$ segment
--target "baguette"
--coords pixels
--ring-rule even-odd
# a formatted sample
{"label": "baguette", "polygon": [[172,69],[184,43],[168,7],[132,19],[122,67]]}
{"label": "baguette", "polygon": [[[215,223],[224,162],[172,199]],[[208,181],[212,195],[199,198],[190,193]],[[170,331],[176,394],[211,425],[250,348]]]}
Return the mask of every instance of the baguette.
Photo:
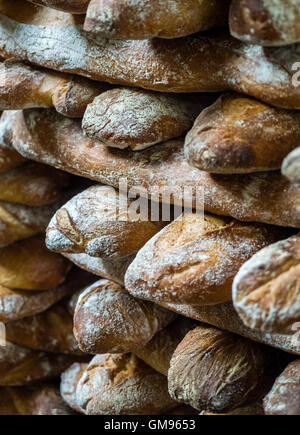
{"label": "baguette", "polygon": [[247,94],[260,99],[272,105],[293,109],[300,109],[300,89],[293,86],[291,65],[299,60],[299,46],[286,47],[280,51],[271,48],[267,49],[258,46],[245,44],[224,34],[211,36],[194,36],[173,40],[154,39],[146,40],[119,41],[92,37],[83,31],[79,20],[67,14],[40,11],[32,12],[29,3],[25,4],[20,0],[12,7],[10,0],[2,0],[0,11],[0,56],[7,58],[16,58],[59,71],[73,73],[89,77],[98,81],[140,87],[151,90],[171,92],[215,92],[230,90]]}
{"label": "baguette", "polygon": [[69,273],[64,283],[53,289],[46,291],[36,292],[38,291],[29,291],[10,289],[6,287],[0,286],[0,322],[5,323],[22,319],[26,317],[31,317],[46,310],[60,300],[67,296],[71,296],[74,291],[74,288],[83,287],[90,284],[94,279],[93,275],[87,273],[79,269],[75,268]]}
{"label": "baguette", "polygon": [[47,290],[56,287],[64,282],[67,274],[71,267],[71,263],[62,257],[47,250],[42,236],[37,236],[13,244],[4,248],[0,249],[0,285],[11,289],[34,290]]}
{"label": "baguette", "polygon": [[1,173],[22,165],[27,160],[13,148],[11,144],[11,131],[10,120],[11,112],[8,111],[1,114],[0,125],[0,173]]}
{"label": "baguette", "polygon": [[76,390],[76,401],[79,407],[88,415],[139,415],[144,414],[149,415],[162,414],[175,408],[179,405],[169,396],[168,391],[167,381],[165,377],[158,373],[131,354],[105,354],[95,356],[91,361],[79,381]]}
{"label": "baguette", "polygon": [[41,107],[45,108],[54,106],[57,111],[65,116],[77,118],[82,118],[88,104],[92,102],[94,98],[102,92],[110,88],[108,85],[94,82],[84,78],[35,68],[13,59],[0,63],[0,110],[13,110],[17,109]]}
{"label": "baguette", "polygon": [[135,151],[141,150],[153,145],[184,134],[192,127],[194,121],[200,110],[204,108],[212,98],[205,95],[200,98],[198,105],[195,99],[169,94],[160,94],[140,89],[122,88],[116,88],[99,95],[88,105],[83,118],[82,127],[85,134],[91,139],[102,142],[108,146],[122,149],[129,148]]}
{"label": "baguette", "polygon": [[67,355],[54,354],[31,350],[8,342],[5,346],[0,347],[0,387],[11,387],[22,386],[54,378],[58,376],[74,362],[75,357]]}
{"label": "baguette", "polygon": [[42,384],[34,387],[12,388],[0,388],[0,415],[73,415],[74,413],[70,409],[63,401],[56,387],[51,386],[53,385]]}
{"label": "baguette", "polygon": [[300,147],[298,147],[285,158],[282,165],[282,171],[283,175],[287,177],[292,183],[300,183]]}
{"label": "baguette", "polygon": [[129,295],[123,287],[107,280],[101,280],[94,283],[89,287],[80,295],[76,308],[74,316],[74,334],[81,350],[88,353],[94,354],[135,352],[135,350],[142,348],[152,339],[154,335],[172,321],[176,317],[175,313],[167,310],[154,304],[136,299]]}
{"label": "baguette", "polygon": [[262,399],[274,381],[270,372],[271,364],[273,373],[275,373],[276,360],[278,356],[276,352],[246,339],[209,326],[199,326],[187,334],[176,349],[172,357],[168,374],[169,391],[172,398],[200,410],[204,409],[219,412],[229,411],[252,401]]}
{"label": "baguette", "polygon": [[251,256],[262,248],[285,236],[282,229],[255,224],[247,224],[232,220],[208,215],[203,216],[200,214],[191,212],[182,215],[166,227],[149,241],[138,253],[126,272],[125,281],[125,287],[132,296],[158,303],[192,304],[201,306],[218,304],[232,300],[232,280],[240,268]]}
{"label": "baguette", "polygon": [[0,200],[13,203],[18,203],[30,206],[41,206],[50,204],[56,202],[59,198],[64,188],[69,184],[69,176],[62,172],[47,166],[38,164],[34,162],[29,162],[21,166],[0,174]]}
{"label": "baguette", "polygon": [[230,17],[230,24],[231,34],[244,42],[258,44],[265,46],[280,46],[300,42],[300,26],[299,22],[300,18],[299,4],[297,0],[280,0],[276,1],[268,0],[234,0],[231,2]]}
{"label": "baguette", "polygon": [[150,214],[146,216],[136,217],[130,213],[130,199],[127,205],[127,196],[119,194],[115,189],[107,186],[95,185],[80,193],[74,197],[58,210],[51,220],[47,229],[46,244],[51,251],[62,253],[85,253],[90,256],[111,259],[120,259],[136,254],[141,247],[165,225],[163,221],[152,222]]}
{"label": "baguette", "polygon": [[[189,165],[184,158],[182,140],[167,142],[136,153],[125,150],[110,149],[85,137],[78,122],[62,117],[53,111],[32,109],[28,111],[14,113],[13,146],[24,156],[62,169],[66,171],[117,187],[119,187],[120,179],[125,178],[131,193],[140,193],[152,200],[175,203],[181,205],[184,197],[184,201],[197,207],[197,197],[201,201],[203,194],[205,208],[208,212],[232,216],[241,221],[260,222],[284,226],[300,227],[300,193],[299,186],[292,184],[277,172],[230,176],[222,175],[211,175]],[[199,206],[202,210],[203,203]],[[145,190],[141,191],[140,186]]]}
{"label": "baguette", "polygon": [[28,0],[31,2],[35,4],[45,6],[51,8],[57,9],[62,11],[67,12],[74,14],[84,14],[86,11],[90,0]]}
{"label": "baguette", "polygon": [[78,346],[73,333],[73,320],[67,308],[67,301],[64,300],[56,304],[47,310],[37,315],[12,322],[6,323],[6,336],[7,340],[13,343],[36,350],[73,355],[83,355]]}
{"label": "baguette", "polygon": [[88,365],[87,363],[82,363],[76,362],[71,365],[66,371],[62,373],[61,377],[60,388],[60,392],[63,399],[68,405],[70,408],[79,413],[84,413],[83,409],[78,406],[76,396],[76,392],[77,386],[79,381],[86,369]]}
{"label": "baguette", "polygon": [[157,37],[162,38],[177,38],[192,34],[201,31],[224,25],[227,21],[229,6],[229,0],[206,0],[202,1],[194,0],[160,0],[154,3],[152,0],[144,0],[143,2],[115,0],[91,0],[88,8],[84,26],[84,30],[98,34],[101,38],[124,39],[148,39]]}
{"label": "baguette", "polygon": [[233,290],[233,296],[234,306],[245,325],[251,328],[267,332],[286,334],[290,334],[292,330],[293,325],[300,321],[300,290],[299,286],[300,274],[300,234],[286,239],[265,248],[252,257],[248,262],[244,264],[234,279]]}
{"label": "baguette", "polygon": [[264,411],[266,415],[300,415],[300,359],[298,359],[287,366],[287,367],[283,372],[276,380],[273,387],[264,400]]}
{"label": "baguette", "polygon": [[204,110],[199,116],[185,140],[185,156],[191,165],[207,172],[223,174],[247,173],[280,169],[283,159],[300,143],[300,112],[274,108],[255,100],[231,93],[222,95],[212,106]]}

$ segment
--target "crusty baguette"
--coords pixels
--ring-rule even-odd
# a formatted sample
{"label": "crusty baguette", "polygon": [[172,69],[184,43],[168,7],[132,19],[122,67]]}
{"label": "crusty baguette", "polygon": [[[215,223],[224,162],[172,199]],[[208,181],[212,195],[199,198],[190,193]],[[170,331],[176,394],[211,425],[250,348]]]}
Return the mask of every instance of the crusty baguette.
{"label": "crusty baguette", "polygon": [[197,99],[169,94],[158,93],[134,88],[116,88],[99,95],[88,105],[83,118],[82,126],[85,134],[92,139],[102,142],[108,146],[122,149],[129,148],[136,151],[175,137],[179,137],[191,128],[196,117],[201,110],[208,105],[212,98],[206,95],[199,97],[197,105]]}
{"label": "crusty baguette", "polygon": [[239,0],[233,0],[231,4],[230,15],[230,26],[232,35],[241,40],[248,43],[259,44],[265,46],[280,46],[295,43],[300,41],[300,13],[299,4],[297,0]]}
{"label": "crusty baguette", "polygon": [[10,0],[2,0],[0,11],[0,55],[6,58],[15,57],[42,66],[59,71],[80,74],[99,81],[140,87],[153,90],[172,92],[206,92],[232,90],[250,95],[276,106],[292,109],[300,109],[300,89],[293,86],[291,65],[299,60],[299,46],[284,47],[284,52],[243,43],[223,34],[203,37],[195,36],[170,40],[161,39],[122,41],[94,38],[83,32],[81,24],[71,15],[44,11],[28,12],[30,3],[15,0],[13,7]]}
{"label": "crusty baguette", "polygon": [[[104,145],[92,141],[83,135],[79,122],[64,118],[51,109],[32,110],[15,112],[13,134],[13,146],[24,156],[100,182],[118,187],[121,178],[125,177],[130,191],[147,195],[148,199],[161,200],[182,205],[183,194],[186,202],[193,201],[196,207],[198,198],[202,209],[201,199],[203,193],[205,210],[222,215],[232,216],[242,221],[261,222],[285,226],[300,227],[300,187],[291,183],[277,172],[230,176],[224,175],[211,175],[187,164],[183,154],[183,144],[181,140],[167,142],[136,153],[125,150],[110,149]],[[144,192],[140,190],[140,186],[144,187]]]}
{"label": "crusty baguette", "polygon": [[300,111],[289,111],[272,107],[255,100],[236,94],[223,94],[212,106],[206,109],[200,114],[185,140],[185,155],[189,163],[204,171],[223,174],[247,173],[280,169],[283,159],[300,143]]}
{"label": "crusty baguette", "polygon": [[102,92],[110,88],[108,85],[95,82],[84,78],[71,75],[53,72],[48,70],[35,68],[15,60],[7,60],[4,62],[0,63],[0,110],[13,110],[17,109],[41,107],[45,108],[54,106],[57,111],[63,115],[70,117],[81,118],[83,115],[88,104],[92,102],[94,98]]}
{"label": "crusty baguette", "polygon": [[151,301],[155,303],[165,303],[205,305],[213,305],[232,300],[232,284],[234,277],[242,265],[254,254],[267,245],[284,237],[284,231],[275,227],[270,227],[259,224],[247,224],[225,218],[190,212],[182,215],[166,227],[149,241],[138,253],[126,272],[125,281],[125,287],[133,296]]}
{"label": "crusty baguette", "polygon": [[26,160],[12,147],[11,142],[11,129],[10,120],[9,120],[11,112],[7,111],[1,114],[0,129],[0,172],[7,171],[14,168],[22,165]]}
{"label": "crusty baguette", "polygon": [[232,303],[227,303],[211,306],[200,307],[195,305],[169,304],[162,304],[167,308],[173,310],[179,314],[199,321],[236,334],[251,339],[251,340],[265,344],[295,355],[300,355],[300,343],[295,342],[295,331],[288,335],[272,333],[272,334],[257,330],[249,329],[251,328],[245,326],[233,307]]}
{"label": "crusty baguette", "polygon": [[77,386],[79,381],[86,369],[89,364],[77,362],[71,365],[65,372],[63,372],[61,376],[60,389],[61,396],[68,405],[72,409],[80,413],[85,413],[79,406],[77,402],[76,396],[76,392]]}
{"label": "crusty baguette", "polygon": [[18,203],[31,206],[41,206],[53,203],[59,199],[62,191],[69,184],[69,175],[49,167],[31,162],[28,163],[0,174],[0,200],[14,203]]}
{"label": "crusty baguette", "polygon": [[77,357],[73,356],[47,353],[39,351],[36,351],[7,342],[5,346],[0,346],[0,387],[7,387],[22,386],[57,377],[68,367],[74,362]]}
{"label": "crusty baguette", "polygon": [[[244,338],[237,336],[226,331],[222,331],[210,326],[198,326],[187,334],[176,349],[172,357],[168,374],[168,381],[170,396],[199,410],[205,409],[218,412],[227,411],[257,399],[262,399],[274,381],[276,370],[276,360],[280,352],[262,346]],[[270,374],[271,362],[273,366],[273,373]]]}
{"label": "crusty baguette", "polygon": [[103,38],[122,39],[143,39],[159,37],[160,38],[177,38],[219,26],[224,25],[227,21],[229,6],[229,0],[161,0],[154,2],[151,0],[135,1],[109,0],[91,0],[88,7],[84,27],[85,30],[95,33]]}
{"label": "crusty baguette", "polygon": [[0,322],[6,323],[12,321],[19,320],[23,318],[33,316],[46,310],[63,298],[67,296],[71,296],[75,288],[82,288],[89,285],[95,280],[95,276],[76,268],[74,268],[68,275],[65,282],[57,287],[49,290],[40,292],[34,291],[10,289],[6,287],[0,286]]}
{"label": "crusty baguette", "polygon": [[105,354],[95,356],[89,364],[78,383],[76,391],[76,401],[79,407],[88,415],[131,415],[146,414],[151,415],[164,413],[173,409],[179,405],[169,395],[166,377],[156,372],[132,354]]}
{"label": "crusty baguette", "polygon": [[56,9],[74,14],[84,14],[86,11],[90,0],[28,0],[31,2],[35,4],[42,5],[47,7]]}
{"label": "crusty baguette", "polygon": [[172,321],[176,317],[175,313],[151,303],[134,298],[121,286],[108,280],[101,280],[94,283],[85,290],[80,296],[76,308],[74,316],[74,334],[81,350],[85,352],[93,354],[116,353],[122,353],[133,352],[144,347],[153,337],[156,333]]}
{"label": "crusty baguette", "polygon": [[111,187],[99,185],[94,185],[75,196],[59,209],[52,218],[47,229],[46,244],[49,249],[55,252],[66,253],[85,253],[93,257],[99,257],[109,259],[119,259],[133,255],[153,236],[165,226],[166,222],[158,221],[151,221],[150,213],[145,216],[134,216],[130,211],[131,201]]}
{"label": "crusty baguette", "polygon": [[67,274],[71,267],[71,263],[59,255],[51,252],[46,248],[43,236],[36,236],[13,244],[1,249],[0,250],[0,285],[11,289],[34,290],[46,290],[51,289],[64,282]]}
{"label": "crusty baguette", "polygon": [[57,388],[49,384],[49,385],[42,384],[40,385],[31,387],[15,388],[10,388],[6,387],[0,389],[0,415],[70,415],[74,414],[68,406],[64,402],[61,397]]}
{"label": "crusty baguette", "polygon": [[170,360],[176,348],[188,332],[192,329],[196,327],[199,323],[187,318],[180,317],[158,332],[144,347],[137,349],[134,353],[147,364],[158,372],[166,376],[168,375],[168,371],[170,367]]}
{"label": "crusty baguette", "polygon": [[287,366],[287,367],[283,372],[276,380],[273,387],[264,400],[264,412],[268,415],[300,415],[300,359],[298,359]]}
{"label": "crusty baguette", "polygon": [[26,347],[37,350],[74,355],[82,355],[73,334],[73,320],[67,308],[67,301],[63,300],[42,313],[6,324],[6,337],[8,341]]}
{"label": "crusty baguette", "polygon": [[300,147],[298,147],[285,158],[282,165],[282,171],[283,175],[287,177],[292,183],[300,183]]}
{"label": "crusty baguette", "polygon": [[291,334],[293,325],[300,321],[300,289],[299,285],[300,277],[300,234],[276,243],[263,249],[252,257],[249,261],[244,264],[234,279],[233,288],[233,298],[234,306],[245,325],[253,329],[269,332],[287,334]]}

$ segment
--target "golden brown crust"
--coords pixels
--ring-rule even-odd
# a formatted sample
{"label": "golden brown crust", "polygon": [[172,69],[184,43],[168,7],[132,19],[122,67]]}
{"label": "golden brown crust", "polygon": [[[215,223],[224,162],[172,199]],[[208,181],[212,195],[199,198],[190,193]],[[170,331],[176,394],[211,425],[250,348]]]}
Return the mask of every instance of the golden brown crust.
{"label": "golden brown crust", "polygon": [[242,267],[234,279],[233,290],[233,299],[235,308],[246,326],[263,331],[284,334],[290,334],[292,326],[300,321],[300,290],[299,286],[300,274],[300,234],[285,240],[281,241],[265,248],[256,254],[246,263]]}
{"label": "golden brown crust", "polygon": [[300,183],[300,147],[298,147],[285,158],[282,165],[282,171],[283,175],[287,177],[292,183]]}
{"label": "golden brown crust", "polygon": [[102,355],[98,355],[93,358],[79,381],[76,392],[76,401],[79,407],[88,415],[135,415],[148,414],[153,415],[166,412],[178,406],[176,402],[171,399],[168,392],[167,380],[164,376],[158,373],[131,354],[106,354]]}
{"label": "golden brown crust", "polygon": [[47,229],[46,243],[48,248],[54,252],[67,253],[85,253],[91,256],[116,260],[136,254],[140,248],[166,224],[160,221],[154,222],[150,221],[150,216],[134,216],[130,212],[130,206],[132,202],[112,188],[107,186],[95,185],[80,193],[74,197],[58,210],[51,220]]}
{"label": "golden brown crust", "polygon": [[202,170],[214,173],[226,174],[245,173],[274,170],[280,168],[284,157],[297,146],[300,140],[300,111],[288,111],[268,106],[258,101],[235,94],[224,94],[210,107],[206,109],[200,114],[185,140],[185,156],[190,164]]}
{"label": "golden brown crust", "polygon": [[185,403],[199,410],[204,409],[220,412],[233,409],[256,398],[263,397],[269,386],[265,384],[264,378],[270,365],[272,352],[268,353],[268,349],[243,338],[215,328],[206,326],[199,326],[188,333],[178,346],[172,357],[168,374],[169,392],[174,399]]}
{"label": "golden brown crust", "polygon": [[199,305],[212,305],[232,300],[232,285],[233,279],[241,266],[255,253],[267,245],[282,237],[282,230],[257,224],[246,224],[224,218],[194,213],[185,213],[170,224],[148,242],[138,253],[126,272],[125,281],[126,288],[133,296],[159,303],[192,304]]}
{"label": "golden brown crust", "polygon": [[[170,141],[136,153],[125,150],[110,149],[99,143],[93,142],[83,135],[80,125],[77,121],[64,118],[53,111],[38,109],[15,113],[13,137],[13,145],[23,156],[52,165],[78,175],[117,187],[121,178],[126,177],[128,186],[132,193],[139,191],[140,186],[144,187],[149,198],[182,205],[183,194],[187,202],[192,201],[196,207],[198,198],[202,209],[203,204],[200,200],[203,192],[205,209],[210,212],[222,215],[229,215],[243,221],[272,223],[276,225],[300,227],[300,193],[299,186],[289,183],[287,179],[276,172],[229,176],[225,175],[211,175],[189,165],[184,158],[182,140]],[[187,189],[183,192],[183,185]]]}
{"label": "golden brown crust", "polygon": [[300,360],[298,359],[287,366],[287,367],[283,372],[276,380],[273,387],[264,400],[264,412],[268,415],[300,415]]}
{"label": "golden brown crust", "polygon": [[144,301],[136,299],[129,295],[125,289],[119,285],[107,280],[102,280],[96,282],[86,289],[80,296],[76,308],[74,316],[74,335],[82,351],[94,354],[135,352],[137,350],[144,347],[153,337],[157,332],[163,328],[175,318],[175,314],[154,304]]}
{"label": "golden brown crust", "polygon": [[206,36],[195,36],[170,40],[159,39],[124,41],[92,38],[78,26],[74,25],[74,15],[62,18],[58,12],[58,18],[49,12],[48,16],[43,13],[28,13],[26,4],[21,3],[22,14],[17,7],[11,9],[10,0],[2,0],[2,12],[6,13],[0,17],[0,54],[5,58],[16,57],[57,71],[75,73],[89,77],[95,80],[168,92],[205,92],[231,90],[244,93],[260,99],[276,106],[292,109],[300,109],[300,89],[292,84],[293,71],[289,67],[299,59],[299,49],[297,45],[284,48],[280,51],[271,48],[265,49],[258,46],[251,46],[224,35]]}
{"label": "golden brown crust", "polygon": [[143,39],[159,37],[160,38],[176,38],[223,25],[227,22],[229,4],[229,0],[206,0],[202,1],[194,0],[161,0],[154,2],[150,0],[143,0],[126,2],[119,0],[91,0],[87,12],[84,28],[87,31],[96,33],[103,38],[122,39]]}
{"label": "golden brown crust", "polygon": [[56,287],[64,282],[67,274],[71,267],[70,262],[58,255],[50,252],[46,247],[43,236],[37,236],[10,245],[0,250],[0,285],[11,289],[34,290],[47,290]]}
{"label": "golden brown crust", "polygon": [[300,18],[299,4],[297,0],[280,0],[276,1],[270,0],[234,0],[231,2],[230,17],[230,26],[232,35],[243,41],[248,43],[259,44],[266,46],[277,46],[291,44],[300,41],[300,26],[299,22]]}

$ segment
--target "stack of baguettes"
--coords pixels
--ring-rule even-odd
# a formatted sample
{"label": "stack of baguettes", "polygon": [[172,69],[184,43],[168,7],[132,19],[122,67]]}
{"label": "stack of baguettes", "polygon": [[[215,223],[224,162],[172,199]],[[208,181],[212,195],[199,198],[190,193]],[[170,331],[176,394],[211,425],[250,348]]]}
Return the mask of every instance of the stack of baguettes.
{"label": "stack of baguettes", "polygon": [[[0,136],[0,322],[5,323],[7,345],[0,347],[0,414],[264,414],[300,414],[300,147],[300,80],[296,65],[300,60],[300,0],[156,0],[0,0],[0,34]],[[191,206],[178,217],[178,208],[183,200]],[[155,220],[148,199],[160,206]],[[54,380],[62,373],[59,393]],[[169,216],[163,216],[167,203],[171,205]],[[142,195],[136,202],[134,193]]]}

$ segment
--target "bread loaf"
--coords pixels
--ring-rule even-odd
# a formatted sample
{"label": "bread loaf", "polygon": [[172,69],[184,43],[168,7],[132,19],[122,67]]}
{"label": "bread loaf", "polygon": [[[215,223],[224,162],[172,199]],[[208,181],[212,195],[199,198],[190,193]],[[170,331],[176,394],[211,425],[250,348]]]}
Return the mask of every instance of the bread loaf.
{"label": "bread loaf", "polygon": [[125,150],[109,149],[105,146],[94,142],[83,136],[79,123],[61,116],[53,111],[33,109],[28,111],[14,113],[13,146],[24,156],[103,183],[119,187],[120,179],[125,177],[130,193],[140,193],[153,200],[161,200],[182,205],[183,195],[185,203],[189,204],[194,201],[195,206],[203,207],[202,198],[203,196],[205,209],[210,212],[222,215],[229,215],[243,221],[262,222],[278,225],[300,227],[300,187],[292,184],[277,172],[230,176],[224,175],[211,175],[187,164],[183,154],[183,144],[181,140],[167,142],[136,153]]}
{"label": "bread loaf", "polygon": [[67,274],[72,265],[64,258],[47,250],[42,236],[37,236],[13,244],[1,249],[0,250],[0,285],[11,289],[34,290],[47,290],[56,287],[64,282]]}
{"label": "bread loaf", "polygon": [[300,358],[289,364],[289,365],[277,379],[273,387],[264,400],[264,410],[266,415],[299,415],[300,413]]}
{"label": "bread loaf", "polygon": [[75,357],[67,355],[54,354],[31,350],[8,342],[5,346],[0,346],[0,386],[22,386],[57,377],[74,361]]}
{"label": "bread loaf", "polygon": [[74,14],[82,14],[86,12],[88,5],[90,0],[28,0],[35,4],[42,5],[47,7],[56,9],[60,10]]}
{"label": "bread loaf", "polygon": [[65,116],[78,118],[82,117],[88,104],[92,102],[95,97],[110,87],[105,84],[97,83],[81,77],[53,72],[48,70],[35,68],[15,60],[7,60],[4,62],[0,63],[0,110],[11,110],[35,107],[55,107],[58,112]]}
{"label": "bread loaf", "polygon": [[7,111],[1,114],[0,127],[0,172],[7,171],[14,168],[22,165],[26,161],[11,145],[11,135],[12,131],[9,119],[11,115],[11,112]]}
{"label": "bread loaf", "polygon": [[129,295],[125,289],[119,285],[107,280],[101,280],[94,283],[89,287],[80,295],[76,308],[74,316],[74,335],[82,351],[94,354],[136,352],[134,351],[144,347],[153,337],[156,333],[172,321],[176,316],[174,313],[156,305],[142,300],[136,299]]}
{"label": "bread loaf", "polygon": [[137,415],[141,414],[152,415],[165,413],[179,405],[169,396],[168,389],[167,380],[164,376],[158,373],[131,354],[106,354],[94,356],[78,383],[76,393],[76,401],[85,414],[90,415]]}
{"label": "bread loaf", "polygon": [[296,183],[300,183],[300,147],[298,147],[285,158],[282,165],[282,171],[283,175],[287,177],[291,182]]}
{"label": "bread loaf", "polygon": [[300,274],[300,234],[285,240],[281,241],[265,248],[252,257],[246,264],[244,264],[236,276],[233,285],[233,296],[234,306],[245,325],[253,329],[269,332],[287,334],[291,334],[293,325],[300,321],[300,290],[299,286]]}
{"label": "bread loaf", "polygon": [[197,115],[212,99],[205,95],[199,98],[200,103],[196,104],[195,99],[190,99],[180,96],[169,94],[160,94],[140,89],[122,88],[117,88],[106,92],[95,98],[93,102],[88,105],[84,115],[82,125],[84,132],[89,138],[102,142],[108,146],[123,149],[128,147],[135,151],[145,149],[152,145],[180,136],[190,129]]}
{"label": "bread loaf", "polygon": [[153,236],[166,224],[161,221],[151,221],[150,212],[145,215],[137,216],[131,213],[131,201],[124,195],[119,194],[115,189],[107,186],[95,185],[75,196],[56,212],[49,224],[47,231],[46,243],[48,248],[53,251],[63,253],[85,253],[90,256],[116,260],[133,255]]}
{"label": "bread loaf", "polygon": [[196,213],[185,213],[166,227],[149,241],[138,253],[126,272],[125,281],[125,287],[133,296],[159,303],[165,303],[205,305],[212,305],[232,300],[232,285],[233,279],[241,266],[255,253],[267,245],[282,237],[282,230],[257,224],[245,224],[234,220]]}
{"label": "bread loaf", "polygon": [[300,143],[300,111],[288,111],[268,106],[258,101],[236,94],[223,94],[212,106],[206,109],[200,114],[185,140],[185,156],[191,165],[208,172],[224,174],[245,173],[274,170],[280,168],[284,157]]}
{"label": "bread loaf", "polygon": [[142,39],[159,37],[160,38],[176,38],[223,25],[227,22],[229,0],[206,0],[202,1],[194,0],[159,0],[157,3],[150,0],[136,1],[108,0],[91,0],[87,12],[84,28],[87,31],[97,33],[101,38],[124,39]]}
{"label": "bread loaf", "polygon": [[260,44],[266,46],[280,46],[300,42],[300,23],[299,25],[300,15],[299,4],[297,0],[280,0],[276,1],[268,0],[233,0],[231,4],[230,15],[230,26],[232,35],[243,41],[249,43]]}
{"label": "bread loaf", "polygon": [[41,206],[53,203],[58,200],[63,189],[68,185],[69,179],[68,175],[62,172],[47,166],[34,163],[35,162],[28,162],[28,163],[0,174],[0,200],[15,203],[19,203],[31,206]]}
{"label": "bread loaf", "polygon": [[46,291],[34,291],[10,289],[6,287],[0,286],[0,321],[5,323],[33,316],[46,310],[63,298],[72,294],[76,288],[82,288],[94,281],[94,276],[74,267],[71,273],[69,273],[64,283],[53,289]]}
{"label": "bread loaf", "polygon": [[146,89],[169,92],[206,92],[232,90],[250,95],[273,105],[293,109],[300,109],[300,89],[293,86],[292,81],[293,72],[290,67],[299,60],[299,46],[286,47],[280,51],[271,48],[265,49],[259,46],[245,44],[226,35],[193,36],[174,40],[152,39],[147,40],[119,41],[107,39],[93,38],[83,31],[80,21],[72,16],[65,14],[41,11],[32,12],[29,3],[25,4],[20,0],[12,8],[10,0],[2,0],[0,11],[0,56],[7,58],[17,58],[58,71],[74,73],[89,77],[95,80],[118,84],[141,87]]}
{"label": "bread loaf", "polygon": [[61,376],[60,391],[61,395],[64,400],[70,407],[72,409],[80,413],[84,413],[84,411],[78,406],[76,396],[76,392],[77,386],[79,381],[86,369],[88,365],[87,363],[80,363],[78,362],[71,365]]}
{"label": "bread loaf", "polygon": [[183,402],[199,410],[205,409],[220,412],[227,411],[264,396],[270,384],[269,373],[271,362],[276,365],[270,350],[243,338],[215,328],[206,326],[199,326],[187,334],[176,349],[172,357],[168,374],[168,382],[170,395],[176,400]]}

